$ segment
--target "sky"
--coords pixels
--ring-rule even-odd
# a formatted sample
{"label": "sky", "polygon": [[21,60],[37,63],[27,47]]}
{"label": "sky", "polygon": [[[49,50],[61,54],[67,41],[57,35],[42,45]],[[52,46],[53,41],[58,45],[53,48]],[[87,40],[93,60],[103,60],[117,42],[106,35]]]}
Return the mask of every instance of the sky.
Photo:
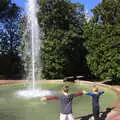
{"label": "sky", "polygon": [[[85,9],[88,13],[90,17],[92,14],[90,10],[91,9],[95,7],[101,0],[70,0],[73,2],[78,3],[82,3],[85,7]],[[25,8],[25,5],[27,0],[11,0],[14,2],[18,5],[24,8]]]}

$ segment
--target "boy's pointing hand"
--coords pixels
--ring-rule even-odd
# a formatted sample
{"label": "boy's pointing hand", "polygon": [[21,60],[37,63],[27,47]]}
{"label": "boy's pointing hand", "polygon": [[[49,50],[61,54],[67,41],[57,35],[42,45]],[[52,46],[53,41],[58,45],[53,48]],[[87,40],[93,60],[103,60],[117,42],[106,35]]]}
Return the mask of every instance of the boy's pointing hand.
{"label": "boy's pointing hand", "polygon": [[48,99],[45,97],[41,97],[40,100],[42,101],[46,101]]}
{"label": "boy's pointing hand", "polygon": [[88,93],[84,90],[82,91],[84,95],[85,94]]}

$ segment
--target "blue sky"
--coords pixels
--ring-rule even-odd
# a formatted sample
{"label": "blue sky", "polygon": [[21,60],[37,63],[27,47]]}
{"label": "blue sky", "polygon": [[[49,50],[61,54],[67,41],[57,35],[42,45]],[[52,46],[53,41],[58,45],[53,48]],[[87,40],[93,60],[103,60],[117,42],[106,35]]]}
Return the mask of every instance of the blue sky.
{"label": "blue sky", "polygon": [[[90,9],[94,8],[101,0],[72,0],[72,2],[75,2],[84,4],[85,8],[85,10],[87,10],[89,15],[91,15]],[[26,0],[13,0],[15,3],[24,8],[26,3]]]}

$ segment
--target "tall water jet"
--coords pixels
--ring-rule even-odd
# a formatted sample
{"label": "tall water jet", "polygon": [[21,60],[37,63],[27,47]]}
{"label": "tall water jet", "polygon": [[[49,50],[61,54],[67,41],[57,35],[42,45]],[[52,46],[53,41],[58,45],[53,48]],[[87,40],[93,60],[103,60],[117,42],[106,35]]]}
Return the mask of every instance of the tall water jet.
{"label": "tall water jet", "polygon": [[30,54],[28,55],[30,59],[29,59],[30,61],[28,69],[29,69],[28,79],[31,79],[32,81],[32,88],[35,89],[35,80],[37,79],[36,76],[36,75],[40,74],[38,75],[41,76],[41,69],[40,65],[41,67],[40,63],[41,59],[40,61],[40,49],[41,41],[40,39],[42,34],[41,33],[41,29],[40,31],[37,18],[37,14],[39,7],[37,3],[37,0],[27,0],[26,12],[27,14],[27,29],[29,32],[28,31],[29,35],[29,40],[28,42],[29,44],[27,49],[29,50],[27,52]]}
{"label": "tall water jet", "polygon": [[[27,88],[24,90],[20,90],[15,93],[19,96],[21,96],[27,98],[33,98],[38,97],[45,96],[53,94],[57,93],[56,92],[47,90],[43,90],[40,88],[36,88],[35,85],[35,80],[40,79],[41,75],[42,66],[41,63],[40,56],[41,38],[43,34],[42,33],[40,28],[39,27],[37,17],[37,13],[39,9],[39,7],[37,3],[37,0],[27,0],[26,12],[27,14],[27,27],[23,36],[23,40],[25,44],[24,48],[26,49],[24,50],[23,51],[23,58],[25,62],[25,67],[27,75],[27,80],[32,80],[32,90],[31,88]],[[38,76],[39,74],[39,78]]]}

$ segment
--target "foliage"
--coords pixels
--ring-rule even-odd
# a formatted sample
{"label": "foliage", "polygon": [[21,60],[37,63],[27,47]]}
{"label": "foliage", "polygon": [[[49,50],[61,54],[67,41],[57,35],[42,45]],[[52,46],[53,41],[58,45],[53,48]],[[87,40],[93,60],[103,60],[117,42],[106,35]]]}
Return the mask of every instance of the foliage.
{"label": "foliage", "polygon": [[[22,34],[21,25],[21,18],[22,18],[21,14],[21,10],[16,4],[12,3],[11,2],[6,0],[5,2],[4,0],[0,1],[1,2],[3,3],[1,4],[0,5],[0,16],[3,16],[1,17],[0,18],[0,57],[2,58],[2,57],[6,59],[0,59],[1,60],[2,60],[1,63],[6,64],[3,62],[11,61],[11,63],[10,63],[12,67],[10,68],[15,70],[14,71],[18,70],[17,69],[17,67],[21,67],[22,69],[22,62],[20,56],[20,50],[19,48],[21,44],[21,38]],[[9,72],[9,73],[7,72],[8,70],[7,65],[6,67],[6,71],[3,71],[6,72],[6,73],[5,74],[10,74],[10,77],[14,76],[15,74],[14,75],[11,69]],[[15,61],[15,63],[17,62],[18,65],[19,66],[14,66],[14,61],[10,60],[15,58],[16,58],[17,61]],[[21,74],[19,72],[21,72],[20,70],[16,71],[19,73],[16,74]],[[0,71],[2,72],[4,72],[1,70],[3,69],[2,67]],[[9,58],[7,59],[5,58]]]}
{"label": "foliage", "polygon": [[94,17],[94,18],[96,21],[97,22],[103,22],[103,24],[113,24],[111,25],[115,24],[120,23],[120,1],[118,0],[104,0],[104,1],[93,9]]}
{"label": "foliage", "polygon": [[8,11],[10,3],[11,3],[11,0],[0,0],[0,19],[4,18],[7,14],[6,15],[6,11]]}
{"label": "foliage", "polygon": [[120,76],[120,35],[120,23],[119,19],[120,15],[119,8],[120,10],[120,2],[116,0],[105,0],[107,1],[103,2],[96,7],[93,11],[94,12],[94,16],[92,20],[84,27],[84,32],[86,40],[85,46],[89,52],[87,56],[87,63],[92,73],[97,77],[101,79],[110,79],[119,80]]}
{"label": "foliage", "polygon": [[1,42],[0,40],[1,46],[1,50],[0,50],[2,54],[18,54],[18,46],[20,46],[21,31],[20,26],[21,25],[20,22],[21,22],[20,19],[21,19],[20,12],[20,8],[18,8],[15,4],[11,4],[10,9],[9,7],[9,11],[7,11],[6,15],[7,13],[7,15],[1,19],[1,23],[0,36]]}
{"label": "foliage", "polygon": [[83,32],[82,27],[85,23],[84,12],[83,6],[80,4],[74,4],[66,0],[62,0],[58,1],[54,0],[47,0],[45,1],[41,1],[40,6],[41,10],[38,16],[39,18],[39,22],[41,27],[43,27],[44,35],[42,52],[43,68],[43,76],[46,78],[52,79],[57,78],[62,78],[69,75],[69,76],[74,75],[80,75],[85,73],[85,53],[86,52],[84,47],[83,46],[84,39],[83,38]]}

